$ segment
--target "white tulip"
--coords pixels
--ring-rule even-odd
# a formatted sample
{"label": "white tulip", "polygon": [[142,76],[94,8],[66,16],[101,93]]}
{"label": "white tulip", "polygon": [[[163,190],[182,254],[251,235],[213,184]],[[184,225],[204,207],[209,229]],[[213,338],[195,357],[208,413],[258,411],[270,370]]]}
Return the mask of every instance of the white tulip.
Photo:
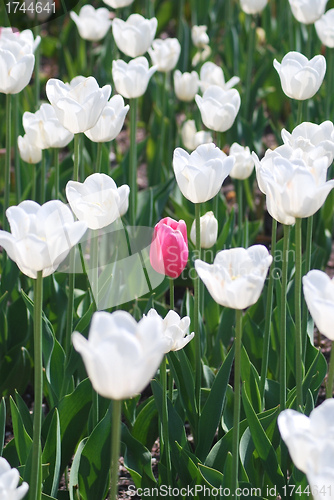
{"label": "white tulip", "polygon": [[334,470],[334,439],[322,443],[317,448],[312,450],[312,454],[308,458],[306,472],[307,477],[314,500],[323,500],[323,496],[327,496],[329,500],[333,500]]}
{"label": "white tulip", "polygon": [[29,84],[32,74],[34,66],[35,58],[33,54],[31,45],[22,41],[21,42],[18,37],[17,40],[8,40],[6,39],[0,43],[0,93],[11,94],[16,94],[20,92]]}
{"label": "white tulip", "polygon": [[38,148],[35,144],[31,142],[27,135],[22,136],[18,136],[17,142],[20,156],[22,160],[30,164],[35,164],[39,163],[42,159],[42,149]]}
{"label": "white tulip", "polygon": [[37,36],[34,40],[33,32],[29,29],[24,30],[20,32],[21,31],[15,31],[11,28],[6,28],[2,27],[0,34],[0,47],[6,40],[11,41],[18,41],[22,43],[30,45],[32,52],[35,52],[41,41],[41,37]]}
{"label": "white tulip", "polygon": [[291,134],[285,129],[282,130],[281,135],[284,143],[294,149],[301,149],[303,153],[303,159],[308,165],[312,165],[313,161],[318,158],[325,156],[328,158],[328,166],[332,163],[334,155],[334,124],[330,121],[326,121],[319,125],[309,122],[304,122],[296,127]]}
{"label": "white tulip", "polygon": [[62,148],[69,144],[73,138],[73,134],[63,127],[57,117],[54,108],[49,104],[44,103],[36,113],[25,112],[23,115],[23,126],[27,136],[33,145],[40,149],[57,148]]}
{"label": "white tulip", "polygon": [[46,85],[46,94],[53,107],[60,122],[65,128],[74,134],[86,131],[94,126],[97,122],[107,102],[111,92],[111,85],[106,85],[101,89],[94,77],[83,78],[81,76],[78,84],[74,86],[73,81],[68,85],[57,79],[49,79]]}
{"label": "white tulip", "polygon": [[330,9],[319,19],[315,23],[315,27],[317,34],[321,41],[324,45],[330,48],[334,48],[334,9]]}
{"label": "white tulip", "polygon": [[122,60],[114,60],[112,64],[112,74],[116,89],[122,96],[130,99],[142,96],[146,91],[150,78],[157,70],[157,66],[153,66],[149,68],[148,60],[144,57],[138,57],[131,60],[128,64]]}
{"label": "white tulip", "polygon": [[309,60],[302,54],[298,52],[290,52],[284,56],[281,63],[280,63],[275,59],[273,64],[279,75],[283,91],[288,97],[299,100],[304,100],[313,97],[319,89],[323,81],[326,71],[326,60],[322,55],[318,55]]}
{"label": "white tulip", "polygon": [[183,123],[181,133],[182,141],[184,145],[188,150],[192,151],[196,149],[199,145],[204,144],[211,143],[213,140],[210,132],[202,131],[197,132],[195,122],[194,120],[188,120]]}
{"label": "white tulip", "polygon": [[[162,323],[162,333],[166,343],[165,352],[166,353],[179,350],[185,347],[193,338],[195,334],[193,332],[189,335],[190,317],[186,316],[182,318],[174,311],[170,310],[165,317]],[[155,309],[151,308],[147,313],[147,317],[152,318],[158,317],[162,319]]]}
{"label": "white tulip", "polygon": [[103,0],[105,4],[115,9],[121,8],[129,5],[133,3],[134,0]]}
{"label": "white tulip", "polygon": [[69,181],[66,186],[66,196],[72,210],[78,219],[85,222],[90,229],[100,229],[110,224],[125,214],[128,208],[128,199],[130,190],[128,185],[123,185],[117,189],[116,183],[110,176],[100,173],[94,173],[86,178],[84,182]]}
{"label": "white tulip", "polygon": [[268,2],[268,0],[240,0],[240,5],[242,10],[247,14],[256,14],[262,12],[262,11],[266,6]]}
{"label": "white tulip", "polygon": [[326,273],[315,269],[308,272],[307,275],[303,277],[303,290],[306,303],[312,317],[319,331],[328,338],[333,341],[334,339],[334,279],[331,279]]}
{"label": "white tulip", "polygon": [[205,202],[213,198],[220,190],[223,182],[230,172],[234,163],[234,159],[232,156],[228,157],[218,148],[213,143],[201,145],[189,155],[186,151],[181,148],[175,148],[173,158],[173,167],[177,183],[183,195],[189,200],[194,203],[198,203]]}
{"label": "white tulip", "polygon": [[151,19],[146,19],[142,16],[138,14],[131,14],[126,21],[116,18],[112,21],[112,27],[114,39],[118,49],[131,58],[135,58],[144,54],[152,44],[157,28],[157,20],[155,17]]}
{"label": "white tulip", "polygon": [[216,85],[220,87],[226,91],[230,89],[239,83],[240,78],[235,76],[225,83],[225,79],[223,71],[221,67],[212,62],[205,62],[200,71],[200,80],[199,85],[202,91],[206,90],[212,85]]}
{"label": "white tulip", "polygon": [[251,174],[254,168],[254,161],[249,149],[249,147],[244,147],[234,142],[230,148],[230,155],[234,156],[235,162],[233,167],[229,175],[233,178],[241,180],[248,178]]}
{"label": "white tulip", "polygon": [[324,14],[326,6],[328,0],[289,0],[290,6],[293,14],[296,19],[300,22],[304,24],[312,24],[320,18]]}
{"label": "white tulip", "polygon": [[121,95],[114,95],[106,104],[98,121],[94,127],[85,132],[85,135],[91,140],[95,142],[108,142],[115,139],[120,132],[123,126],[126,115],[129,109],[129,105],[124,106],[124,101]]}
{"label": "white tulip", "polygon": [[219,132],[223,132],[231,128],[239,111],[241,102],[239,93],[236,89],[232,89],[225,91],[217,85],[212,85],[204,92],[203,97],[196,95],[195,100],[200,110],[203,123],[210,129]]}
{"label": "white tulip", "polygon": [[[204,215],[200,217],[200,247],[205,249],[209,249],[216,243],[218,234],[218,221],[211,210]],[[196,221],[194,220],[191,228],[190,237],[192,242],[196,247]]]}
{"label": "white tulip", "polygon": [[203,25],[200,26],[194,25],[191,30],[191,35],[193,44],[198,48],[203,48],[207,45],[209,44],[209,37],[207,33],[207,26]]}
{"label": "white tulip", "polygon": [[70,12],[70,16],[76,25],[80,34],[81,38],[86,40],[93,41],[99,41],[105,37],[111,25],[111,21],[109,18],[109,10],[105,8],[101,8],[95,9],[92,5],[88,4],[82,7],[78,15],[73,11]]}
{"label": "white tulip", "polygon": [[152,48],[149,48],[148,51],[152,61],[152,64],[157,66],[159,68],[157,70],[161,72],[168,72],[174,69],[179,59],[180,54],[181,50],[181,46],[179,42],[176,38],[167,38],[163,40],[159,39],[153,40],[152,44]]}
{"label": "white tulip", "polygon": [[246,308],[257,302],[261,294],[269,267],[272,261],[272,257],[264,245],[254,245],[247,249],[241,248],[235,248],[218,252],[212,265],[206,263],[200,260],[195,260],[195,268],[200,278],[204,283],[212,297],[218,304],[235,309],[241,310]]}
{"label": "white tulip", "polygon": [[138,324],[130,314],[124,311],[117,311],[111,314],[106,312],[98,312],[94,313],[89,331],[88,340],[76,331],[72,335],[73,346],[82,356],[88,375],[95,390],[104,397],[116,400],[131,398],[144,389],[154,375],[162,360],[166,344],[162,334],[162,319],[158,317],[144,317]]}
{"label": "white tulip", "polygon": [[20,479],[20,475],[18,470],[11,467],[5,458],[0,457],[0,497],[4,500],[20,500],[24,498],[29,489],[29,485],[25,482],[18,486]]}
{"label": "white tulip", "polygon": [[199,78],[198,73],[194,71],[190,73],[186,72],[182,74],[178,69],[174,73],[174,87],[175,93],[178,99],[182,101],[189,102],[193,100],[198,90]]}
{"label": "white tulip", "polygon": [[328,399],[311,412],[309,417],[291,409],[284,410],[279,414],[277,422],[281,436],[288,448],[291,457],[296,467],[306,474],[308,470],[308,462],[311,456],[324,445],[326,445],[330,442],[334,443],[334,399]]}
{"label": "white tulip", "polygon": [[12,232],[0,231],[0,244],[23,273],[36,280],[38,271],[43,271],[43,278],[53,273],[67,256],[73,246],[77,244],[87,229],[86,222],[75,221],[70,208],[59,200],[52,200],[41,206],[32,200],[22,201],[18,206],[11,206],[5,211]]}

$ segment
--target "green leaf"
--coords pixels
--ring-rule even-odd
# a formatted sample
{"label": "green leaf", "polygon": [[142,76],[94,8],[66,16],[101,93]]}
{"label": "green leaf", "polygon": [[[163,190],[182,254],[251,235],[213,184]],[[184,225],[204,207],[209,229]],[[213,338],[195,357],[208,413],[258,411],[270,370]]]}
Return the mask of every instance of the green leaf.
{"label": "green leaf", "polygon": [[0,373],[0,394],[7,396],[13,393],[16,388],[18,392],[23,392],[29,382],[32,362],[28,351],[24,347],[16,346],[8,352],[1,362]]}
{"label": "green leaf", "polygon": [[49,464],[49,476],[44,483],[43,490],[52,496],[56,496],[59,480],[60,472],[61,450],[61,444],[60,421],[58,411],[56,407],[53,416],[42,455],[42,464]]}
{"label": "green leaf", "polygon": [[28,434],[32,439],[33,437],[33,418],[26,404],[18,392],[15,389],[15,398],[18,409],[23,422],[25,428]]}
{"label": "green leaf", "polygon": [[32,444],[32,440],[28,434],[24,426],[21,416],[17,407],[12,397],[10,397],[10,403],[11,413],[12,417],[13,431],[15,438],[15,443],[20,462],[23,466],[27,461],[30,450]]}
{"label": "green leaf", "polygon": [[219,488],[223,485],[223,481],[224,477],[222,473],[216,470],[201,464],[198,464],[199,470],[204,479],[211,485],[215,488]]}
{"label": "green leaf", "polygon": [[5,436],[6,415],[6,406],[4,397],[2,397],[0,405],[0,456],[2,456],[4,444]]}
{"label": "green leaf", "polygon": [[241,355],[241,377],[250,400],[255,413],[260,413],[261,409],[261,400],[259,388],[259,377],[257,372],[255,368],[250,361],[244,346],[242,346]]}
{"label": "green leaf", "polygon": [[158,435],[158,413],[155,402],[152,396],[149,401],[145,405],[138,415],[134,423],[132,430],[132,436],[142,443],[149,449],[151,449]]}
{"label": "green leaf", "polygon": [[[73,489],[77,490],[79,486],[79,475],[78,475],[81,457],[81,456],[84,446],[88,439],[88,437],[82,440],[79,444],[77,449],[71,466],[69,486],[69,492],[70,500],[75,500],[74,495]],[[79,491],[77,495],[80,495]]]}
{"label": "green leaf", "polygon": [[203,461],[209,451],[220,420],[223,409],[225,399],[225,395],[230,375],[232,364],[234,357],[234,344],[217,374],[207,400],[203,408],[199,421],[199,430],[198,443],[195,454]]}

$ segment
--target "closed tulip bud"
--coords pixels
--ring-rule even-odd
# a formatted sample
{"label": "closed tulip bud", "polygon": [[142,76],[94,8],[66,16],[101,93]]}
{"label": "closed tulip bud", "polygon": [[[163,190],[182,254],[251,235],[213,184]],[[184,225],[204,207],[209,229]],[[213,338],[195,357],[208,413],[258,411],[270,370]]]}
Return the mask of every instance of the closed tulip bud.
{"label": "closed tulip bud", "polygon": [[122,8],[129,5],[133,3],[134,0],[103,0],[105,4],[113,8],[113,9],[117,9]]}
{"label": "closed tulip bud", "polygon": [[229,175],[232,178],[243,180],[250,176],[254,168],[254,161],[250,152],[249,147],[243,147],[237,143],[233,143],[230,149],[230,155],[234,156],[235,162],[233,167]]}
{"label": "closed tulip bud", "polygon": [[[218,222],[211,210],[204,215],[200,219],[200,247],[205,249],[209,249],[215,244],[217,240],[218,230]],[[194,221],[191,228],[190,237],[192,242],[196,247],[196,221]]]}
{"label": "closed tulip bud", "polygon": [[220,190],[223,182],[230,172],[234,164],[234,160],[233,156],[227,157],[225,153],[211,143],[201,145],[189,155],[186,151],[181,148],[176,148],[173,157],[173,167],[177,183],[183,195],[189,200],[194,203],[198,203],[205,202],[213,198]]}
{"label": "closed tulip bud", "polygon": [[32,74],[34,66],[35,58],[32,52],[32,46],[28,43],[19,40],[19,36],[16,40],[5,40],[0,43],[0,93],[11,94],[16,94],[20,92],[29,84]]}
{"label": "closed tulip bud", "polygon": [[148,60],[144,57],[138,57],[131,60],[128,64],[122,60],[114,60],[112,64],[112,74],[116,89],[122,96],[130,99],[142,96],[146,91],[150,78],[157,70],[157,66],[153,66],[149,68]]}
{"label": "closed tulip bud", "polygon": [[256,303],[260,296],[262,291],[269,267],[272,261],[272,257],[264,245],[254,245],[247,249],[241,248],[235,248],[218,252],[212,265],[206,263],[198,259],[195,262],[195,268],[200,278],[204,283],[212,297],[219,304],[231,308],[241,310],[246,308]]}
{"label": "closed tulip bud", "polygon": [[193,100],[198,90],[199,78],[198,73],[194,71],[190,73],[186,72],[182,74],[178,69],[174,73],[174,87],[175,93],[178,99],[182,101],[189,102]]}
{"label": "closed tulip bud", "polygon": [[299,100],[304,100],[313,97],[319,89],[323,81],[326,70],[326,60],[322,55],[318,55],[309,60],[302,54],[298,52],[290,52],[284,56],[281,63],[280,63],[275,59],[273,64],[279,75],[283,91],[288,97]]}
{"label": "closed tulip bud", "polygon": [[43,22],[47,20],[53,13],[53,9],[50,4],[50,0],[24,0],[25,12],[28,17],[34,21],[35,21],[36,16],[38,21]]}
{"label": "closed tulip bud", "polygon": [[20,32],[19,31],[15,31],[11,28],[0,28],[0,45],[6,41],[18,41],[21,43],[30,45],[32,52],[36,52],[35,51],[39,45],[41,40],[41,36],[36,36],[35,40],[32,30],[27,29]]}
{"label": "closed tulip bud", "polygon": [[268,0],[240,0],[240,5],[242,10],[247,14],[257,14],[261,12],[266,6],[268,2]]}
{"label": "closed tulip bud", "polygon": [[198,48],[203,48],[207,45],[209,44],[209,37],[207,33],[207,26],[203,25],[200,26],[194,25],[191,30],[191,35],[193,44]]}
{"label": "closed tulip bud", "polygon": [[312,24],[320,18],[324,14],[326,6],[328,0],[316,0],[318,1],[310,0],[289,0],[290,6],[293,14],[296,19],[300,22],[304,24]]}
{"label": "closed tulip bud", "polygon": [[239,93],[237,90],[233,89],[225,91],[221,88],[215,85],[212,85],[204,92],[203,97],[196,95],[195,100],[199,108],[204,125],[210,129],[219,132],[223,132],[231,128],[234,122],[240,107],[241,102]]}
{"label": "closed tulip bud", "polygon": [[75,221],[70,208],[59,200],[52,200],[41,206],[32,200],[22,201],[18,206],[11,206],[5,211],[12,232],[0,231],[0,244],[23,273],[36,280],[38,271],[43,271],[43,278],[53,273],[67,256],[73,246],[77,244],[87,229],[86,222]]}
{"label": "closed tulip bud", "polygon": [[114,39],[118,49],[131,58],[135,58],[144,54],[152,44],[157,28],[157,20],[155,17],[151,19],[146,19],[142,16],[138,14],[133,14],[125,21],[115,18],[112,23],[112,27]]}
{"label": "closed tulip bud", "polygon": [[90,229],[100,229],[114,222],[116,219],[125,214],[128,208],[128,199],[130,190],[128,185],[123,185],[117,189],[116,184],[112,178],[107,175],[99,173],[95,173],[87,177],[83,183],[73,181],[69,181],[66,186],[66,196],[72,210],[78,219],[85,222]]}
{"label": "closed tulip bud", "polygon": [[129,105],[124,106],[124,101],[121,95],[114,95],[105,106],[98,121],[94,127],[85,132],[85,135],[91,140],[95,142],[108,142],[115,139],[120,132],[123,126],[126,115],[129,109]]}
{"label": "closed tulip bud", "polygon": [[203,144],[211,143],[213,139],[210,132],[202,131],[197,132],[195,122],[194,120],[188,120],[183,124],[181,132],[182,140],[184,145],[188,150],[193,151],[200,145]]}
{"label": "closed tulip bud", "polygon": [[119,400],[131,398],[141,391],[147,386],[157,370],[163,358],[166,343],[162,335],[162,319],[158,317],[144,317],[138,324],[129,313],[124,311],[117,311],[110,313],[100,311],[93,314],[88,340],[78,332],[72,333],[72,340],[74,347],[82,356],[90,380],[96,392],[107,399]]}
{"label": "closed tulip bud", "polygon": [[321,41],[325,46],[330,48],[334,48],[334,9],[330,9],[319,19],[315,23],[315,28],[318,36]]}
{"label": "closed tulip bud", "polygon": [[[179,315],[174,311],[170,310],[167,314],[162,323],[162,333],[166,343],[165,353],[172,351],[177,351],[181,349],[191,341],[194,336],[194,331],[189,335],[190,317],[186,316],[181,319]],[[151,308],[147,313],[147,317],[151,317],[155,318],[158,317],[162,319],[155,309]]]}
{"label": "closed tulip bud", "polygon": [[57,117],[61,124],[68,130],[74,134],[86,131],[94,126],[97,122],[107,102],[111,92],[111,85],[106,85],[101,89],[94,77],[82,78],[80,76],[78,80],[68,85],[57,79],[50,79],[46,85],[46,93],[49,100],[54,108]]}
{"label": "closed tulip bud", "polygon": [[172,278],[178,278],[186,266],[188,258],[188,249],[187,230],[185,222],[181,220],[178,222],[167,216],[155,225],[153,237],[150,249],[150,261],[154,270],[161,274],[163,274]]}
{"label": "closed tulip bud", "polygon": [[148,51],[152,61],[152,64],[157,66],[157,70],[161,72],[168,72],[174,69],[179,59],[180,54],[181,50],[181,46],[179,42],[176,38],[168,38],[163,40],[157,39],[152,42],[152,48],[149,48]]}
{"label": "closed tulip bud", "polygon": [[30,164],[35,164],[39,163],[42,159],[42,149],[38,148],[35,144],[31,142],[27,135],[22,136],[18,136],[18,147],[20,156],[22,160]]}
{"label": "closed tulip bud", "polygon": [[70,11],[70,16],[76,25],[80,34],[81,38],[86,40],[93,41],[98,41],[104,38],[108,31],[111,25],[111,21],[109,18],[109,13],[108,9],[104,8],[95,9],[93,6],[88,4],[83,6],[80,11],[78,16],[74,11]]}
{"label": "closed tulip bud", "polygon": [[69,144],[69,143],[73,138],[73,134],[61,125],[56,115],[54,108],[49,104],[44,103],[36,113],[25,112],[23,115],[23,126],[27,136],[33,145],[41,149],[56,148],[62,148]]}
{"label": "closed tulip bud", "polygon": [[225,79],[223,71],[221,67],[212,62],[207,62],[203,64],[200,73],[200,80],[199,85],[202,91],[206,90],[212,85],[216,85],[220,87],[226,91],[230,89],[239,83],[240,78],[235,76],[225,83]]}
{"label": "closed tulip bud", "polygon": [[334,339],[334,280],[330,278],[327,274],[319,270],[314,269],[307,273],[307,275],[303,277],[303,290],[306,303],[312,317],[319,331],[329,339],[333,341]]}
{"label": "closed tulip bud", "polygon": [[1,498],[11,500],[20,500],[24,498],[30,486],[25,482],[18,486],[20,479],[20,475],[18,470],[14,468],[12,469],[6,459],[0,456],[0,488]]}
{"label": "closed tulip bud", "polygon": [[278,417],[277,422],[280,433],[283,440],[287,446],[292,460],[296,467],[303,472],[307,474],[308,466],[308,461],[315,451],[321,449],[324,445],[328,445],[328,440],[334,436],[334,399],[328,399],[310,413],[309,417],[295,410],[289,409],[282,411]]}

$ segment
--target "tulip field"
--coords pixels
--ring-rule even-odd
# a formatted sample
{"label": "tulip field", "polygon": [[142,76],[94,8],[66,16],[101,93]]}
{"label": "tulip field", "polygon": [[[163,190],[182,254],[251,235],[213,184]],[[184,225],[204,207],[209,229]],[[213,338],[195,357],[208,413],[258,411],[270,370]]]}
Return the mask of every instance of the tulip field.
{"label": "tulip field", "polygon": [[334,188],[334,0],[0,0],[0,500],[73,500],[250,498],[334,500]]}

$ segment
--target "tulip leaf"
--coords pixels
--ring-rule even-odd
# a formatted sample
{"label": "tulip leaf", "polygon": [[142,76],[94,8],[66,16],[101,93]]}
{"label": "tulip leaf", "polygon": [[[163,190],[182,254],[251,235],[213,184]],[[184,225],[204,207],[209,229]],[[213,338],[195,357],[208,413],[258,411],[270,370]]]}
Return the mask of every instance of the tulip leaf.
{"label": "tulip leaf", "polygon": [[201,464],[198,464],[198,466],[200,473],[205,480],[207,482],[213,487],[218,489],[223,485],[223,481],[224,477],[222,473],[216,470]]}
{"label": "tulip leaf", "polygon": [[216,375],[216,376],[210,392],[199,419],[199,428],[198,443],[195,454],[202,460],[206,457],[209,451],[220,420],[224,404],[226,391],[230,375],[232,364],[234,357],[234,344]]}
{"label": "tulip leaf", "polygon": [[4,397],[2,397],[0,405],[0,456],[2,456],[4,444],[5,436],[6,416],[6,406]]}
{"label": "tulip leaf", "polygon": [[178,469],[179,477],[182,484],[184,486],[191,484],[195,481],[195,484],[199,484],[201,482],[201,478],[199,470],[196,464],[198,461],[195,456],[184,450],[182,446],[177,442],[176,443],[179,453],[179,462],[180,466]]}
{"label": "tulip leaf", "polygon": [[9,306],[7,314],[8,324],[8,339],[7,348],[9,349],[15,347],[16,345],[25,346],[27,342],[29,335],[28,328],[28,324],[27,309],[24,301],[21,296],[16,300]]}
{"label": "tulip leaf", "polygon": [[11,413],[12,417],[13,431],[15,438],[15,443],[17,451],[21,464],[25,464],[27,461],[32,442],[32,440],[28,434],[24,426],[21,416],[17,407],[12,397],[10,397],[10,403]]}
{"label": "tulip leaf", "polygon": [[28,434],[32,439],[33,437],[33,417],[30,413],[29,409],[24,401],[18,392],[15,389],[15,400],[21,417],[25,428]]}
{"label": "tulip leaf", "polygon": [[7,352],[6,356],[2,359],[0,367],[0,379],[1,383],[0,388],[0,394],[6,396],[15,392],[15,388],[19,392],[23,392],[29,382],[32,362],[28,351],[23,347],[17,346]]}
{"label": "tulip leaf", "polygon": [[[69,485],[69,494],[70,500],[75,500],[74,496],[73,489],[77,490],[79,486],[79,474],[78,476],[82,451],[88,439],[88,437],[82,440],[79,444],[75,454],[73,460],[71,467]],[[78,494],[80,497],[80,493],[78,490]]]}
{"label": "tulip leaf", "polygon": [[42,464],[49,464],[49,476],[45,481],[43,487],[44,491],[52,496],[56,496],[59,481],[61,454],[61,442],[60,423],[58,411],[56,407],[55,409],[47,437],[42,456]]}
{"label": "tulip leaf", "polygon": [[250,361],[247,353],[243,345],[242,347],[241,354],[241,376],[244,383],[245,389],[249,397],[255,413],[260,413],[261,409],[261,399],[259,389],[259,377],[257,372],[255,368]]}
{"label": "tulip leaf", "polygon": [[7,257],[4,269],[2,271],[0,286],[2,296],[6,292],[8,292],[8,296],[9,298],[17,282],[20,272],[19,268],[14,261]]}
{"label": "tulip leaf", "polygon": [[249,400],[244,383],[242,389],[242,400],[254,443],[256,449],[262,461],[263,466],[274,485],[275,483],[280,491],[283,485],[284,487],[284,477],[280,468],[275,451],[271,443],[264,430],[262,425],[253,408]]}
{"label": "tulip leaf", "polygon": [[132,436],[142,443],[149,449],[151,449],[158,435],[158,413],[153,397],[152,397],[143,408],[137,416],[132,429]]}

